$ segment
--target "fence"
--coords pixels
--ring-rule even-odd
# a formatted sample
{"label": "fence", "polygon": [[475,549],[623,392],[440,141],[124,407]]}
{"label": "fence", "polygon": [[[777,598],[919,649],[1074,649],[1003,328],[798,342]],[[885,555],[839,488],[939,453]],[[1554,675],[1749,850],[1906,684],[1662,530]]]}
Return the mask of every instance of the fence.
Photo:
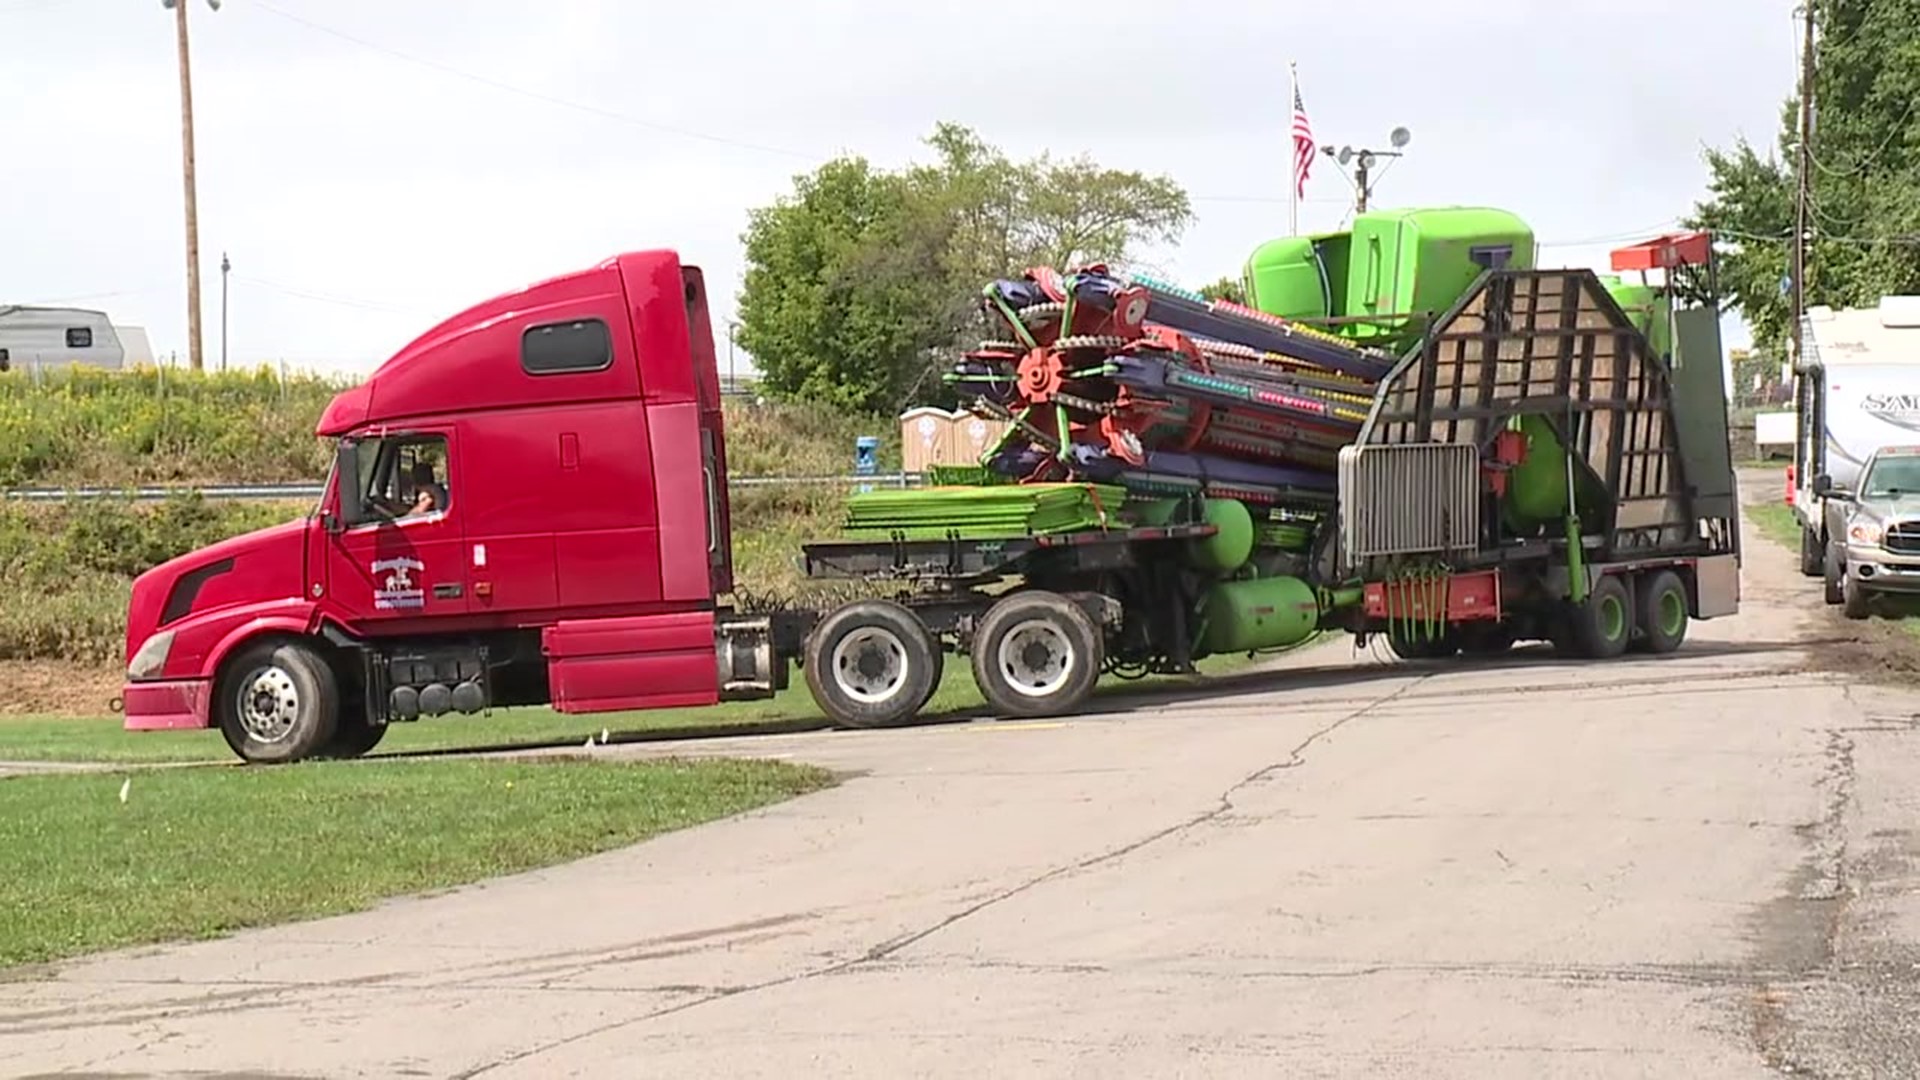
{"label": "fence", "polygon": [[[212,500],[245,501],[298,501],[319,499],[324,485],[316,484],[160,485],[125,488],[93,487],[22,487],[5,490],[4,497],[9,500],[58,502],[74,499],[131,499],[141,501],[158,501],[189,494]],[[729,478],[729,488],[746,489],[820,485],[887,487],[903,489],[918,486],[925,482],[925,475],[917,472],[893,472],[862,475],[803,477],[750,476]]]}

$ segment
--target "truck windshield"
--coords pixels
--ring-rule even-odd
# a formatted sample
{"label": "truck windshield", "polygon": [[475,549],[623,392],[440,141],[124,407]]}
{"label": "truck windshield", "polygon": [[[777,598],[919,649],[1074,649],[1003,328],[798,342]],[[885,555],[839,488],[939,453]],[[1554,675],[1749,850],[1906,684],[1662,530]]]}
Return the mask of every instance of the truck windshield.
{"label": "truck windshield", "polygon": [[1861,496],[1868,499],[1894,497],[1905,495],[1920,495],[1920,456],[1902,456],[1878,459],[1872,466],[1863,480],[1861,487]]}

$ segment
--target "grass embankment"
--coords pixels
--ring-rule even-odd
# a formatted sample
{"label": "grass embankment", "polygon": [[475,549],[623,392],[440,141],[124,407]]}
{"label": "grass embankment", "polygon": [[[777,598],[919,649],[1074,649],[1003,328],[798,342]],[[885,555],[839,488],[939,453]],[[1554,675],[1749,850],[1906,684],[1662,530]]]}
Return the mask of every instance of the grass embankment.
{"label": "grass embankment", "polygon": [[490,762],[444,760],[393,762],[376,766],[308,765],[279,769],[191,769],[144,772],[130,778],[108,774],[16,777],[0,783],[0,911],[0,967],[45,961],[121,946],[214,936],[244,928],[355,911],[387,898],[560,863],[814,791],[833,783],[823,770],[780,763],[730,761],[618,763],[569,760]]}
{"label": "grass embankment", "polygon": [[[0,488],[31,486],[118,486],[173,483],[316,482],[327,472],[330,450],[312,434],[323,408],[348,381],[295,376],[283,380],[265,368],[256,371],[195,374],[181,370],[112,372],[84,369],[48,373],[37,379],[19,371],[0,374]],[[852,471],[856,436],[877,436],[881,470],[899,468],[899,421],[884,417],[853,417],[809,405],[757,405],[743,398],[726,401],[730,469],[734,476],[837,475]]]}

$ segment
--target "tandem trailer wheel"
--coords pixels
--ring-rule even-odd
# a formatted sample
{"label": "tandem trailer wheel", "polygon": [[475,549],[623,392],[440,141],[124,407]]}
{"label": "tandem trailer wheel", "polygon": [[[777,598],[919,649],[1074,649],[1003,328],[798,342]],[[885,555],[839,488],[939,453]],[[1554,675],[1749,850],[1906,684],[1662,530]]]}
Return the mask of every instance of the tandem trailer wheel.
{"label": "tandem trailer wheel", "polygon": [[914,613],[899,603],[883,600],[861,600],[836,608],[817,625],[805,643],[802,668],[814,701],[834,726],[853,729],[895,726],[912,720],[934,693],[943,665],[939,642]]}
{"label": "tandem trailer wheel", "polygon": [[1091,693],[1104,664],[1104,639],[1099,629],[1083,608],[1066,597],[1045,590],[1026,590],[1007,595],[993,605],[979,623],[971,644],[971,667],[979,689],[996,717],[1023,718],[1060,715],[1077,709]]}
{"label": "tandem trailer wheel", "polygon": [[1672,570],[1662,570],[1639,580],[1635,607],[1641,636],[1639,650],[1652,654],[1666,654],[1678,649],[1686,636],[1690,615],[1687,591],[1683,579]]}
{"label": "tandem trailer wheel", "polygon": [[1566,644],[1576,656],[1586,659],[1612,659],[1625,653],[1631,640],[1635,622],[1632,597],[1619,575],[1609,574],[1598,578],[1585,601],[1567,608]]}

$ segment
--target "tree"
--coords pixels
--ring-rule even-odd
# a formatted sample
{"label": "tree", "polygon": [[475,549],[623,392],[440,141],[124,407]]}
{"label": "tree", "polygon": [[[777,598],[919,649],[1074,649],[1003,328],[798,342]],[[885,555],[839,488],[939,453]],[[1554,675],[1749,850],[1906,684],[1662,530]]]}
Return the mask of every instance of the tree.
{"label": "tree", "polygon": [[924,287],[900,267],[913,264],[915,254],[935,258],[941,238],[925,231],[926,222],[915,215],[908,187],[899,177],[875,171],[863,158],[840,158],[797,180],[794,197],[752,212],[745,240],[747,267],[739,309],[739,344],[754,356],[766,389],[777,397],[813,400],[848,409],[862,409],[894,391],[898,372],[911,368],[937,332],[926,320]]}
{"label": "tree", "polygon": [[1204,286],[1197,291],[1207,300],[1222,300],[1244,306],[1248,304],[1243,283],[1237,278],[1224,276]]}
{"label": "tree", "polygon": [[937,370],[976,338],[977,298],[986,282],[1040,264],[1058,267],[1127,260],[1141,244],[1175,240],[1193,217],[1187,194],[1169,178],[1101,167],[1088,159],[1012,161],[965,126],[943,123],[926,140],[935,160],[894,172],[877,170],[861,157],[839,158],[796,180],[794,194],[751,214],[745,242],[747,269],[739,299],[740,343],[754,357],[773,396],[817,400],[864,412],[896,409],[912,398],[941,399]]}
{"label": "tree", "polygon": [[[1814,89],[1817,118],[1812,145],[1811,231],[1806,290],[1808,305],[1872,306],[1882,294],[1920,291],[1920,0],[1813,0],[1820,34]],[[1744,141],[1706,152],[1710,195],[1687,221],[1689,227],[1715,230],[1722,243],[1719,271],[1723,291],[1751,326],[1758,346],[1779,347],[1789,335],[1791,314],[1785,281],[1791,264],[1790,244],[1795,222],[1795,178],[1791,163],[1797,152],[1799,105],[1797,94],[1783,106],[1779,154],[1763,157]]]}

